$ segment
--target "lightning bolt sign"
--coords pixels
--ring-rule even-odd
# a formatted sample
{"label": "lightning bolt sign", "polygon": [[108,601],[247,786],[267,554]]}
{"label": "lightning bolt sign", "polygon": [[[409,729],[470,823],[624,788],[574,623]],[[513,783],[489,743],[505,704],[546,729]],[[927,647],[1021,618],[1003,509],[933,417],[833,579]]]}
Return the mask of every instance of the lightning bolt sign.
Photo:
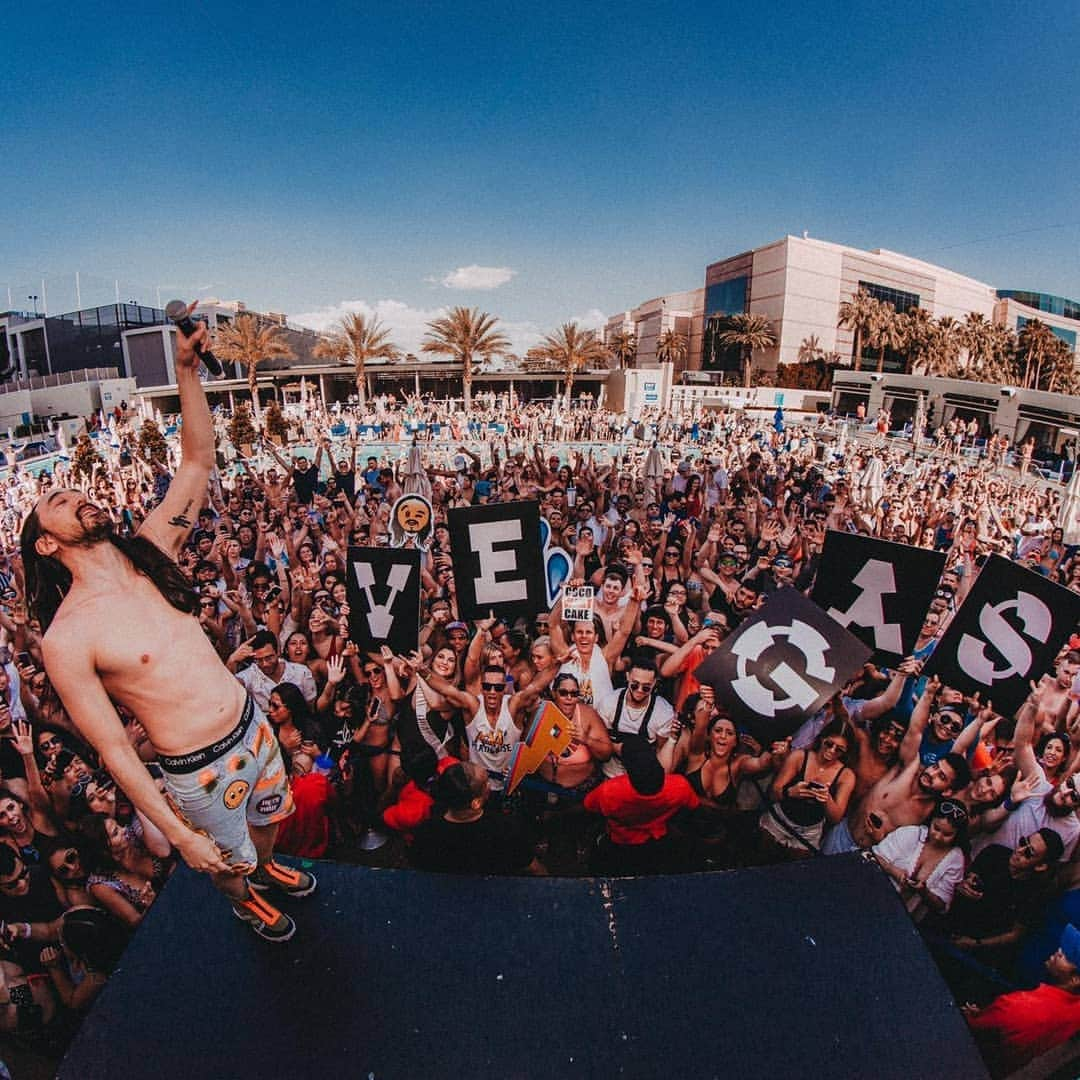
{"label": "lightning bolt sign", "polygon": [[511,757],[506,788],[507,794],[512,793],[525,776],[536,771],[549,754],[560,755],[571,745],[573,734],[571,724],[553,703],[545,702],[538,710],[522,742],[515,748]]}
{"label": "lightning bolt sign", "polygon": [[388,637],[394,621],[391,611],[399,593],[407,587],[411,575],[412,567],[405,564],[395,564],[391,566],[387,576],[386,585],[389,590],[388,596],[384,604],[376,604],[373,594],[375,579],[371,564],[366,562],[356,562],[353,567],[357,583],[366,595],[369,609],[366,617],[372,636],[376,638],[384,638]]}

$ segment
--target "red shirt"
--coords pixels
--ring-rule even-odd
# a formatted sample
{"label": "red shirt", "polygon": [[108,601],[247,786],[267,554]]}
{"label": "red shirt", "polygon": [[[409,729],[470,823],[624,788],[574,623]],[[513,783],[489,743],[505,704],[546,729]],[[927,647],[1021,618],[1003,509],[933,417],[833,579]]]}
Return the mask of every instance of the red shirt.
{"label": "red shirt", "polygon": [[993,1048],[1000,1056],[1002,1064],[1010,1072],[1039,1055],[1068,1040],[1080,1030],[1080,996],[1043,982],[1035,989],[1001,995],[968,1021],[972,1029],[993,1035],[996,1044]]}
{"label": "red shirt", "polygon": [[[410,780],[400,792],[397,802],[384,811],[383,820],[386,826],[395,831],[411,833],[430,818],[434,802],[433,797]],[[437,775],[441,775],[450,766],[459,763],[459,759],[449,755],[440,760],[437,767]]]}
{"label": "red shirt", "polygon": [[318,859],[325,854],[329,840],[329,823],[327,815],[327,806],[334,790],[327,776],[312,772],[291,779],[290,783],[296,811],[281,822],[275,842],[275,850],[288,854]]}
{"label": "red shirt", "polygon": [[667,832],[667,821],[682,808],[695,809],[701,801],[682,775],[667,775],[660,791],[654,795],[642,795],[633,788],[628,776],[622,775],[605,781],[586,796],[583,804],[585,809],[605,816],[610,840],[614,843],[628,845],[642,844],[663,837]]}

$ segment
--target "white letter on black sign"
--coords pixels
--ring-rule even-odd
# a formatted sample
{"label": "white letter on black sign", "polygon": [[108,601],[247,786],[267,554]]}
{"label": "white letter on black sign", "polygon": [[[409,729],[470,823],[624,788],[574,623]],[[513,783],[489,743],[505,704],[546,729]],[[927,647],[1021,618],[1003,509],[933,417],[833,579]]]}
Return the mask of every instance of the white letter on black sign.
{"label": "white letter on black sign", "polygon": [[892,563],[870,558],[852,582],[863,590],[845,613],[831,607],[826,613],[846,629],[852,623],[860,627],[873,629],[876,649],[900,655],[903,651],[901,628],[899,624],[885,622],[882,599],[884,595],[896,592]]}
{"label": "white letter on black sign", "polygon": [[394,621],[391,611],[398,595],[408,584],[412,569],[410,565],[400,563],[391,565],[386,584],[390,592],[384,605],[375,604],[372,590],[375,583],[374,575],[371,564],[366,562],[356,562],[354,566],[357,583],[366,595],[369,607],[366,617],[372,638],[387,638]]}
{"label": "white letter on black sign", "polygon": [[495,551],[495,543],[521,540],[522,536],[520,520],[469,524],[470,547],[479,555],[480,575],[475,580],[475,596],[477,605],[488,605],[501,602],[526,600],[528,595],[526,579],[520,577],[505,581],[496,581],[496,573],[517,570],[517,562],[513,549]]}
{"label": "white letter on black sign", "polygon": [[1032,653],[1023,639],[1003,617],[1003,611],[1015,610],[1024,626],[1024,634],[1044,644],[1050,635],[1053,623],[1051,612],[1041,600],[1029,593],[1020,590],[1015,600],[1003,601],[995,605],[984,604],[979,616],[979,627],[988,640],[1005,658],[1006,666],[999,670],[986,655],[986,643],[966,633],[962,636],[957,651],[957,658],[961,666],[971,677],[988,686],[995,681],[1009,678],[1015,675],[1027,676],[1033,660]]}

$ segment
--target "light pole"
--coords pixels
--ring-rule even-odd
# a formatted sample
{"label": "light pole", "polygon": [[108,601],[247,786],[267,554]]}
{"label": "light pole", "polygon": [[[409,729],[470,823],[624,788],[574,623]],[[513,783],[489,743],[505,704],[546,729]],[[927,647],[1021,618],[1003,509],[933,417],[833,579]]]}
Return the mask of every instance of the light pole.
{"label": "light pole", "polygon": [[37,304],[39,297],[37,294],[31,294],[26,297],[33,302],[34,308],[34,313],[35,319],[38,315],[38,309]]}

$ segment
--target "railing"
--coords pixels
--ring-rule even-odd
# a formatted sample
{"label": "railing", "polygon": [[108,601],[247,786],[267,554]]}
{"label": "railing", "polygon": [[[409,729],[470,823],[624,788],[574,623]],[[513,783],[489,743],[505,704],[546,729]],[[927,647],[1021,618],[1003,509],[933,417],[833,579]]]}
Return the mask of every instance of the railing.
{"label": "railing", "polygon": [[109,379],[116,379],[120,377],[119,368],[87,368],[45,376],[36,376],[28,378],[14,378],[0,385],[0,394],[26,390],[38,390],[65,385]]}

